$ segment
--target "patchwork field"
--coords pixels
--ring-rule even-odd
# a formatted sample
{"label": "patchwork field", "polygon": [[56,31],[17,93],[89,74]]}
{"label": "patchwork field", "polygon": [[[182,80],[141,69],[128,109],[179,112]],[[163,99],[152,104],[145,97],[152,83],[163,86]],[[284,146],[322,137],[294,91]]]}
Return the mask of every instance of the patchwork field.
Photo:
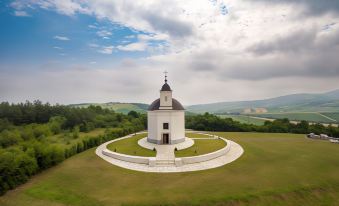
{"label": "patchwork field", "polygon": [[339,113],[321,113],[321,114],[331,118],[335,120],[339,123]]}
{"label": "patchwork field", "polygon": [[[290,120],[294,121],[298,121],[305,120],[310,122],[329,123],[337,123],[335,120],[336,117],[337,119],[336,113],[325,113],[307,112],[304,113],[273,113],[257,114],[253,114],[253,116],[266,118],[275,119],[280,119],[287,118]],[[332,119],[331,115],[335,115],[334,119],[333,117]]]}
{"label": "patchwork field", "polygon": [[38,206],[99,206],[130,205],[285,205],[339,205],[339,145],[330,143],[326,141],[305,139],[304,135],[284,134],[238,133],[219,133],[217,134],[237,142],[244,148],[245,152],[242,157],[232,163],[219,168],[202,171],[185,173],[165,174],[144,173],[123,169],[110,164],[95,155],[95,148],[74,156],[59,165],[44,172],[34,177],[26,184],[0,197],[0,206],[19,206],[23,205]]}
{"label": "patchwork field", "polygon": [[241,123],[251,124],[260,126],[265,124],[265,120],[256,118],[248,115],[249,116],[243,115],[218,115],[219,117],[224,118],[231,118],[235,121],[237,121]]}

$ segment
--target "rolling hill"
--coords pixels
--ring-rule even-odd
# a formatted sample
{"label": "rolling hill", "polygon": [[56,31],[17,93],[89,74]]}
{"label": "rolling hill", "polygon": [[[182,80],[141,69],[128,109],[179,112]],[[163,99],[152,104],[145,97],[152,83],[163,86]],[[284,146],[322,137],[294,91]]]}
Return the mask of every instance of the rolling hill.
{"label": "rolling hill", "polygon": [[[198,113],[203,113],[207,112],[216,114],[229,115],[231,114],[233,119],[244,119],[247,123],[249,119],[248,115],[258,117],[275,119],[282,118],[288,118],[295,121],[306,120],[311,122],[332,123],[339,123],[339,89],[334,91],[316,94],[294,94],[261,100],[247,101],[223,102],[207,104],[203,104],[186,106],[186,115],[190,115]],[[142,103],[132,103],[110,102],[108,103],[86,103],[69,105],[75,107],[87,107],[90,105],[96,105],[126,114],[133,110],[145,114],[149,105]],[[243,117],[238,115],[234,116],[234,114],[244,114],[247,116]],[[256,111],[259,107],[260,111]]]}
{"label": "rolling hill", "polygon": [[185,108],[190,112],[201,113],[207,112],[214,113],[242,113],[245,109],[252,108],[265,108],[269,112],[281,112],[279,113],[288,112],[339,112],[339,90],[335,90],[330,92],[318,94],[295,94],[277,97],[268,99],[260,100],[248,101],[226,102],[214,103],[208,104],[192,105]]}
{"label": "rolling hill", "polygon": [[148,104],[138,103],[126,103],[114,102],[111,102],[107,103],[89,103],[73,104],[69,106],[76,107],[87,107],[91,105],[97,106],[101,106],[102,108],[114,110],[114,111],[126,114],[130,111],[134,110],[135,111],[140,113],[144,113],[146,112],[149,105]]}

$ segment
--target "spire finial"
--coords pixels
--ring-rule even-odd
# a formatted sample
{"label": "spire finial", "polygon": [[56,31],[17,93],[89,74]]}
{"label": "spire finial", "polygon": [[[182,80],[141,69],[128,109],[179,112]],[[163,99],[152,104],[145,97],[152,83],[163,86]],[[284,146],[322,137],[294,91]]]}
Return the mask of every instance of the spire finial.
{"label": "spire finial", "polygon": [[169,73],[165,70],[164,72],[165,76],[165,83],[167,83],[167,73]]}

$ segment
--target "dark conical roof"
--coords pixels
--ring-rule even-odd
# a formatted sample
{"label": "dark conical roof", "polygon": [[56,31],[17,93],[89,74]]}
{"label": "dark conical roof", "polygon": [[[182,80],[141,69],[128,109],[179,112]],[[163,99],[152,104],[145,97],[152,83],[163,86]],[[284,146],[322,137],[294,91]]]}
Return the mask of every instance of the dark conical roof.
{"label": "dark conical roof", "polygon": [[160,91],[172,91],[170,87],[167,83],[167,81],[162,87]]}
{"label": "dark conical roof", "polygon": [[[185,110],[181,103],[175,99],[173,97],[172,99],[172,110]],[[149,107],[148,110],[149,111],[159,110],[160,106],[160,98],[159,98],[154,101],[152,103]]]}

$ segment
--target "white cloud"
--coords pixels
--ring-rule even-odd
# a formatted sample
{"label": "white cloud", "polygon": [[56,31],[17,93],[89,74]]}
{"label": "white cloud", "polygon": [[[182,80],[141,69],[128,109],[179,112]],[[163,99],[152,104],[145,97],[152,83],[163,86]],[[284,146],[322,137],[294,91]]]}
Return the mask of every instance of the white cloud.
{"label": "white cloud", "polygon": [[117,49],[124,51],[145,51],[147,48],[147,43],[143,42],[134,42],[136,43],[132,43],[125,45],[121,45],[117,46]]}
{"label": "white cloud", "polygon": [[88,25],[88,27],[92,29],[96,29],[98,27],[94,25]]}
{"label": "white cloud", "polygon": [[22,17],[26,17],[31,16],[25,11],[20,11],[16,10],[18,11],[14,11],[14,15],[17,16]]}
{"label": "white cloud", "polygon": [[62,50],[62,48],[57,46],[52,47],[55,49]]}
{"label": "white cloud", "polygon": [[100,37],[108,37],[112,35],[112,32],[105,30],[101,30],[95,33]]}
{"label": "white cloud", "polygon": [[70,39],[68,37],[64,36],[60,36],[56,35],[55,37],[54,35],[54,39],[55,39],[63,41],[69,41]]}
{"label": "white cloud", "polygon": [[98,50],[96,50],[100,53],[105,54],[112,54],[114,47],[115,46],[104,46],[102,47]]}

